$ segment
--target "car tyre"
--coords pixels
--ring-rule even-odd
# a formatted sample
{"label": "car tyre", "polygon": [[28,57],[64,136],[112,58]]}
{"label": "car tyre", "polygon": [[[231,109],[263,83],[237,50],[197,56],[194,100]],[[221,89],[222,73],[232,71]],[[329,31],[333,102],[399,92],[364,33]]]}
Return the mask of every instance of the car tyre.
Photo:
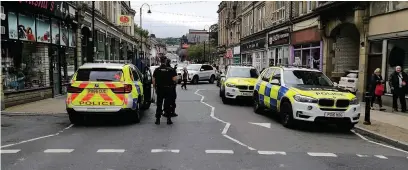
{"label": "car tyre", "polygon": [[263,108],[259,101],[259,95],[256,93],[254,93],[253,100],[254,100],[253,107],[254,112],[258,114],[263,114]]}
{"label": "car tyre", "polygon": [[69,119],[71,123],[71,124],[78,125],[83,125],[84,123],[84,119],[83,115],[81,115],[77,113],[69,113]]}
{"label": "car tyre", "polygon": [[222,91],[221,94],[221,96],[223,104],[230,104],[230,99],[226,98],[225,93],[225,91]]}
{"label": "car tyre", "polygon": [[150,108],[152,100],[151,102],[151,98],[150,100],[144,99],[143,104],[141,108],[142,110],[146,110]]}
{"label": "car tyre", "polygon": [[192,84],[198,84],[199,79],[198,76],[194,76],[192,82]]}
{"label": "car tyre", "polygon": [[344,132],[348,132],[352,129],[353,129],[355,125],[350,123],[345,123],[347,124],[338,124],[337,126],[340,130]]}
{"label": "car tyre", "polygon": [[213,76],[212,74],[209,81],[210,84],[214,84],[215,78],[214,74]]}
{"label": "car tyre", "polygon": [[281,122],[284,127],[289,128],[293,128],[295,124],[295,121],[293,117],[293,112],[291,104],[288,102],[283,102],[281,106]]}
{"label": "car tyre", "polygon": [[130,113],[130,115],[132,122],[136,123],[140,123],[140,112],[141,114],[140,109],[139,107],[140,103],[136,106],[138,107]]}

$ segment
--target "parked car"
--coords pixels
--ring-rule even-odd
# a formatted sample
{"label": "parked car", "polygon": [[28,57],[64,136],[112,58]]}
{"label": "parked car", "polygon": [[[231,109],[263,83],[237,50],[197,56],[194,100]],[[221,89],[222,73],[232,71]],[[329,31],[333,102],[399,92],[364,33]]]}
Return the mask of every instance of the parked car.
{"label": "parked car", "polygon": [[193,84],[198,84],[199,81],[209,81],[210,84],[214,83],[216,74],[214,69],[211,65],[203,64],[190,64],[187,66],[188,74],[189,72],[188,78],[187,80]]}

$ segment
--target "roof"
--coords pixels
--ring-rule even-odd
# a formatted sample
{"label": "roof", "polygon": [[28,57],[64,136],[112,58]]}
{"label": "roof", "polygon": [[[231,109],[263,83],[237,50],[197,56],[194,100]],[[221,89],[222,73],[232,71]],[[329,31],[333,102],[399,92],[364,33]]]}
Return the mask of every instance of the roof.
{"label": "roof", "polygon": [[127,64],[113,63],[85,63],[85,64],[79,67],[79,69],[83,69],[98,68],[102,68],[117,69],[121,69]]}
{"label": "roof", "polygon": [[228,68],[254,68],[256,67],[250,66],[238,66],[230,65],[232,66],[228,66]]}
{"label": "roof", "polygon": [[277,68],[275,67],[282,68],[284,70],[292,71],[296,70],[307,71],[322,72],[320,70],[308,68],[301,67],[289,66],[271,66],[273,67]]}

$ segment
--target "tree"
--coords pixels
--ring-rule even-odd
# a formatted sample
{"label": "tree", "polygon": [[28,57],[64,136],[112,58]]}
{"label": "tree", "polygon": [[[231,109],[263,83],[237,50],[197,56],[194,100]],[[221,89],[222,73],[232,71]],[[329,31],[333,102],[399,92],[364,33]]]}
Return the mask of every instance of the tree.
{"label": "tree", "polygon": [[[204,43],[200,43],[200,44],[191,45],[187,50],[188,58],[190,61],[194,61],[201,62],[205,59],[203,58],[204,52]],[[216,50],[215,46],[208,46],[208,42],[205,47],[205,53],[206,55],[205,60],[209,61],[209,57],[213,52],[217,51]]]}
{"label": "tree", "polygon": [[134,30],[135,34],[136,35],[140,35],[141,34],[143,38],[148,38],[149,36],[149,34],[148,30],[142,29],[137,25],[135,23],[135,32]]}

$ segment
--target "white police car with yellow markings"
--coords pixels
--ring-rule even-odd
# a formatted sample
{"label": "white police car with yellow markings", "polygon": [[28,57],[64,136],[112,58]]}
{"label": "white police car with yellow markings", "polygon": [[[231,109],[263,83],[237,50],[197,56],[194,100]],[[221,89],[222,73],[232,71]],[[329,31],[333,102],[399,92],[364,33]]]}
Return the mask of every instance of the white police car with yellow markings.
{"label": "white police car with yellow markings", "polygon": [[220,88],[220,96],[222,99],[223,103],[228,103],[232,100],[241,98],[242,99],[246,99],[244,98],[250,99],[252,98],[255,84],[259,75],[258,71],[253,67],[245,66],[229,66],[226,72],[226,75],[221,77]]}
{"label": "white police car with yellow markings", "polygon": [[271,67],[264,70],[259,77],[256,84],[254,94],[254,112],[261,113],[266,110],[272,111],[280,114],[281,119],[283,125],[288,128],[292,127],[299,121],[333,123],[345,130],[350,130],[354,125],[358,123],[360,115],[360,105],[355,95],[347,91],[334,87],[333,83],[328,77],[318,70],[293,67]]}

